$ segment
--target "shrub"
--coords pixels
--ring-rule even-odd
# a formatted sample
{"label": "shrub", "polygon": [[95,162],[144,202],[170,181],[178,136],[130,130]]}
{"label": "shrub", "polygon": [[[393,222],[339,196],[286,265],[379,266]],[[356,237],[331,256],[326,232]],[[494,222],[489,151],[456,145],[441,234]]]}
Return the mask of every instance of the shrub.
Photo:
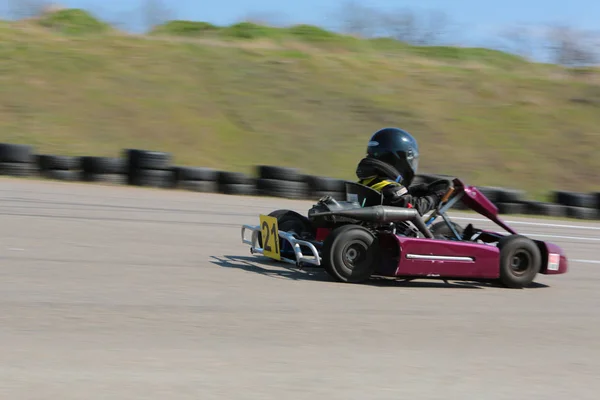
{"label": "shrub", "polygon": [[58,11],[49,13],[40,18],[38,21],[39,25],[67,34],[92,34],[105,32],[111,29],[109,25],[97,19],[87,12],[80,9],[64,9]]}
{"label": "shrub", "polygon": [[248,22],[242,22],[230,26],[225,28],[221,31],[224,36],[234,38],[249,39],[253,39],[267,37],[273,37],[280,36],[278,29],[264,26]]}
{"label": "shrub", "polygon": [[220,28],[207,22],[202,22],[179,20],[173,20],[156,27],[152,30],[151,34],[181,36],[200,36],[208,32],[212,32],[216,31]]}
{"label": "shrub", "polygon": [[338,37],[338,35],[326,30],[316,26],[310,25],[302,24],[293,26],[287,29],[288,33],[302,40],[311,41],[328,41],[334,39]]}

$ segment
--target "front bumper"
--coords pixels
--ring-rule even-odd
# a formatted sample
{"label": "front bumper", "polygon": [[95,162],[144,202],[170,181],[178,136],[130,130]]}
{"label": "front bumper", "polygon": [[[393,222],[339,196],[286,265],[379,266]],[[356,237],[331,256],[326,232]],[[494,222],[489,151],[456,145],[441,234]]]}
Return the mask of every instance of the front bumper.
{"label": "front bumper", "polygon": [[565,253],[561,247],[555,244],[547,242],[543,242],[547,252],[546,256],[544,261],[546,262],[542,269],[541,273],[545,275],[549,275],[564,274],[568,272],[568,261],[567,257]]}
{"label": "front bumper", "polygon": [[[286,263],[295,265],[299,267],[306,264],[317,266],[321,266],[321,259],[318,251],[314,244],[303,240],[298,239],[290,233],[279,231],[278,233],[282,243],[287,242],[291,248],[290,250],[284,251],[282,246],[282,250],[280,256],[280,260]],[[241,230],[242,242],[245,244],[250,245],[250,250],[252,254],[264,254],[263,248],[259,247],[258,236],[261,231],[259,226],[249,225],[243,225]],[[308,249],[312,254],[308,256],[302,252],[302,247],[308,248]],[[248,231],[252,233],[250,239],[246,239],[246,232]]]}

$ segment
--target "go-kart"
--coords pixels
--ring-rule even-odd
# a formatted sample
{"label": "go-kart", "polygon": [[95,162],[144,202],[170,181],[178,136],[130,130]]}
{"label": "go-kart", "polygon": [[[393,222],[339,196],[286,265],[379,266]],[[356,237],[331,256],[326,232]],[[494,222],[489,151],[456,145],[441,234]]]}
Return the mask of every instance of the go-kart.
{"label": "go-kart", "polygon": [[[384,206],[382,193],[357,183],[346,182],[346,201],[338,201],[328,196],[321,198],[304,216],[292,210],[276,210],[267,215],[259,215],[260,226],[242,225],[242,242],[249,245],[252,254],[258,254],[300,267],[311,265],[321,266],[336,280],[349,283],[362,283],[374,276],[408,279],[429,278],[448,280],[499,280],[505,287],[520,288],[529,286],[539,274],[565,274],[568,268],[567,257],[561,248],[555,244],[522,236],[500,219],[496,206],[476,187],[466,185],[458,178],[447,179],[449,189],[436,209],[421,217],[416,209]],[[450,219],[446,212],[460,201],[467,208],[479,213],[505,230],[508,234],[475,228],[470,224],[464,228]],[[247,232],[251,232],[251,237],[247,239]],[[437,218],[443,219],[434,224]]]}

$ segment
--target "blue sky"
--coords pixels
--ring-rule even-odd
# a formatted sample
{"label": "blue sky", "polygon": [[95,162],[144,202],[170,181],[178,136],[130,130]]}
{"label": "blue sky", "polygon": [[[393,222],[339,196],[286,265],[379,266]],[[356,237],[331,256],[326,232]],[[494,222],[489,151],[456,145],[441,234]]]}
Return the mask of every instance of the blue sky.
{"label": "blue sky", "polygon": [[[581,29],[592,30],[600,30],[600,0],[505,0],[501,1],[469,0],[421,0],[417,2],[385,0],[357,0],[363,5],[383,10],[391,10],[407,8],[417,11],[433,10],[445,12],[458,27],[462,43],[469,45],[483,45],[496,38],[496,31],[513,23],[526,23],[536,26],[556,22],[564,23]],[[323,26],[327,28],[335,28],[337,12],[345,1],[339,0],[306,0],[300,1],[282,0],[162,0],[163,4],[169,9],[171,18],[208,21],[220,25],[230,24],[249,14],[265,14],[290,23],[308,23]],[[62,6],[85,8],[93,11],[105,19],[128,21],[129,26],[139,30],[141,22],[139,9],[144,0],[57,0]],[[13,4],[39,0],[3,0],[2,3]]]}

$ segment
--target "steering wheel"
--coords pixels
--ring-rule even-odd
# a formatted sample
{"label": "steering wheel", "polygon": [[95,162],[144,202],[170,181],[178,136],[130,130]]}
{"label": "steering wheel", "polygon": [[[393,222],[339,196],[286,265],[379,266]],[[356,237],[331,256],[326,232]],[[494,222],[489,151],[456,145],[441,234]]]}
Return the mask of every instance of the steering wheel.
{"label": "steering wheel", "polygon": [[456,187],[453,185],[451,185],[441,199],[439,203],[436,211],[438,211],[449,201],[452,196],[452,194],[456,191]]}
{"label": "steering wheel", "polygon": [[442,198],[440,202],[440,204],[446,203],[449,199],[452,194],[455,190],[454,186],[451,186],[447,191]]}

